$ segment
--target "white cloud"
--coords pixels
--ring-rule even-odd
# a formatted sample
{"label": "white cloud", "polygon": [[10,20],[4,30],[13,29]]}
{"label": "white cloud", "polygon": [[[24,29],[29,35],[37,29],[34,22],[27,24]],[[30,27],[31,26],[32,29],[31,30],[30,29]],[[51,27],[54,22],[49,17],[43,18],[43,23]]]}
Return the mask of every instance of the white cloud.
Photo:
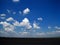
{"label": "white cloud", "polygon": [[1,17],[5,17],[7,15],[5,14],[0,14]]}
{"label": "white cloud", "polygon": [[51,26],[48,26],[48,29],[51,29]]}
{"label": "white cloud", "polygon": [[15,31],[8,31],[10,32],[6,32],[10,35],[7,37],[19,37],[20,36],[19,33],[18,33]]}
{"label": "white cloud", "polygon": [[9,23],[5,22],[0,22],[0,24],[5,25],[3,26],[11,25]]}
{"label": "white cloud", "polygon": [[58,33],[60,33],[60,31],[55,31]]}
{"label": "white cloud", "polygon": [[19,33],[18,33],[14,31],[10,31],[8,32],[4,31],[0,31],[0,37],[10,37],[8,38],[13,37],[19,37],[20,36]]}
{"label": "white cloud", "polygon": [[[11,20],[14,20],[13,25],[5,21],[4,22],[0,22],[0,24],[2,24],[5,31],[6,32],[9,34],[10,37],[17,37],[18,34],[18,37],[20,37],[20,35],[22,35],[27,37],[26,35],[28,35],[32,37],[34,36],[36,37],[36,34],[39,37],[41,36],[41,37],[47,37],[47,36],[51,36],[51,35],[53,36],[53,35],[55,35],[55,34],[60,34],[60,31],[52,31],[52,32],[46,32],[46,33],[42,32],[39,33],[39,32],[38,33],[34,30],[34,31],[32,31],[33,29],[40,29],[41,27],[38,26],[38,24],[35,22],[33,23],[33,28],[32,27],[29,21],[29,19],[28,18],[25,18],[22,20],[22,22],[19,22],[13,19],[12,17],[8,18],[7,21],[11,21]],[[19,32],[17,33],[17,32],[14,32],[15,30],[14,29],[15,29],[15,26],[22,26],[26,28],[23,28],[22,30],[25,30],[23,32]],[[33,36],[32,33],[29,32],[26,32],[26,29],[30,29],[32,31],[33,32]],[[59,29],[60,30],[60,27],[57,26],[55,26],[55,29],[57,29],[58,30]],[[48,29],[51,29],[51,26],[48,26]],[[0,32],[0,36],[1,36],[1,34],[3,35],[3,32]],[[18,29],[19,29],[20,27]],[[32,35],[32,36],[31,35]]]}
{"label": "white cloud", "polygon": [[40,33],[36,33],[36,35],[46,35],[46,33],[42,32]]}
{"label": "white cloud", "polygon": [[9,23],[5,22],[0,22],[0,24],[2,24],[5,31],[10,32],[8,31],[13,31],[14,30],[14,26]]}
{"label": "white cloud", "polygon": [[50,37],[55,37],[60,36],[60,35],[57,34],[60,34],[60,31],[53,31],[51,32],[42,32],[38,33],[40,32],[35,33],[35,36],[40,37],[44,37],[42,38],[47,37],[47,38]]}
{"label": "white cloud", "polygon": [[24,35],[28,35],[30,33],[28,32],[19,32],[19,34]]}
{"label": "white cloud", "polygon": [[6,14],[0,14],[0,18],[3,19],[7,18],[6,17],[5,18]]}
{"label": "white cloud", "polygon": [[23,14],[28,14],[30,11],[29,7],[28,9],[27,7],[24,11],[23,9]]}
{"label": "white cloud", "polygon": [[46,32],[46,34],[56,34],[60,33],[60,31],[54,31],[50,32]]}
{"label": "white cloud", "polygon": [[10,32],[8,31],[13,31],[14,30],[14,26],[12,25],[8,25],[4,27],[5,31]]}
{"label": "white cloud", "polygon": [[55,31],[51,31],[53,32],[46,32],[46,34],[55,34]]}
{"label": "white cloud", "polygon": [[20,24],[20,26],[24,26],[28,29],[29,29],[33,27],[31,26],[29,20],[26,18],[24,18]]}
{"label": "white cloud", "polygon": [[55,29],[56,29],[60,30],[60,27],[56,26],[55,25]]}
{"label": "white cloud", "polygon": [[37,19],[41,21],[44,19],[40,17],[40,18]]}
{"label": "white cloud", "polygon": [[10,16],[7,20],[6,18],[6,21],[10,21],[15,20],[11,17]]}
{"label": "white cloud", "polygon": [[19,2],[21,0],[11,0],[14,2]]}
{"label": "white cloud", "polygon": [[[22,22],[19,22],[15,20],[11,17],[10,18],[6,19],[8,21],[14,20],[13,25],[11,25],[10,23],[7,23],[7,22],[0,22],[0,24],[3,24],[5,31],[11,31],[14,30],[14,28],[15,26],[19,26],[19,27],[26,27],[23,29],[24,30],[24,29],[31,29],[33,27],[30,24],[29,20],[26,18],[23,19]],[[10,28],[10,29],[9,28]],[[9,30],[8,30],[9,29]]]}
{"label": "white cloud", "polygon": [[33,28],[36,29],[40,29],[40,28],[35,21],[33,24]]}
{"label": "white cloud", "polygon": [[10,13],[11,11],[7,9],[7,12]]}
{"label": "white cloud", "polygon": [[15,26],[20,26],[20,23],[17,21],[16,21],[12,24]]}
{"label": "white cloud", "polygon": [[8,33],[4,31],[0,31],[0,37],[8,37],[9,34]]}
{"label": "white cloud", "polygon": [[28,22],[29,24],[29,20],[26,18],[24,18],[20,24],[22,26],[27,25]]}

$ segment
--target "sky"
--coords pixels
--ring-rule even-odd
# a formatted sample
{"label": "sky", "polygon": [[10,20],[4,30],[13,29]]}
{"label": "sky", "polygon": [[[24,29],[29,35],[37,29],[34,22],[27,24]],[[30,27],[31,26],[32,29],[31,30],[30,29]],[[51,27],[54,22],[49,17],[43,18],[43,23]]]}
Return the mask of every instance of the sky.
{"label": "sky", "polygon": [[0,37],[35,37],[33,38],[38,37],[36,38],[40,37],[38,38],[45,37],[60,37],[60,19],[59,21],[60,17],[60,0],[0,0]]}

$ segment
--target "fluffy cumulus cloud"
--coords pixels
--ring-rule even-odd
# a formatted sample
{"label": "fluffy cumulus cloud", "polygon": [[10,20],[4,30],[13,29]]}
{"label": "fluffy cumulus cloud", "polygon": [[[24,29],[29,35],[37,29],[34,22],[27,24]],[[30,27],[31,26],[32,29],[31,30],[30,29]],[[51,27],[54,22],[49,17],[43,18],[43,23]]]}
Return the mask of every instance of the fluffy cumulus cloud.
{"label": "fluffy cumulus cloud", "polygon": [[14,26],[9,23],[5,22],[0,22],[0,24],[2,24],[5,31],[10,32],[8,31],[13,31],[14,30]]}
{"label": "fluffy cumulus cloud", "polygon": [[11,0],[14,2],[19,2],[21,0]]}
{"label": "fluffy cumulus cloud", "polygon": [[9,18],[5,20],[8,21],[12,21],[13,20],[14,21],[13,25],[16,26],[25,27],[25,29],[29,29],[33,28],[36,29],[40,29],[40,28],[36,22],[33,23],[33,25],[32,27],[28,18],[24,18],[22,21],[22,22],[15,21],[12,17]]}
{"label": "fluffy cumulus cloud", "polygon": [[15,26],[20,26],[20,23],[17,21],[16,21],[12,24]]}
{"label": "fluffy cumulus cloud", "polygon": [[23,10],[23,14],[27,14],[31,11],[29,10],[31,9],[27,8]]}
{"label": "fluffy cumulus cloud", "polygon": [[11,25],[5,21],[6,22],[0,22],[0,24],[2,24],[4,26]]}
{"label": "fluffy cumulus cloud", "polygon": [[31,29],[32,27],[28,19],[29,18],[25,18],[21,21],[23,22],[19,22],[15,20],[11,17],[5,20],[8,21],[14,21],[13,25],[16,26],[20,26],[21,27],[22,26],[26,28],[27,29]]}
{"label": "fluffy cumulus cloud", "polygon": [[33,28],[36,29],[40,29],[40,28],[35,21],[33,24]]}
{"label": "fluffy cumulus cloud", "polygon": [[4,27],[6,32],[7,31],[10,32],[8,31],[13,31],[14,30],[14,26],[13,25],[9,25]]}
{"label": "fluffy cumulus cloud", "polygon": [[23,22],[20,22],[20,26],[24,26],[28,29],[31,29],[32,27],[30,24],[29,20],[27,19],[29,18],[25,18],[21,21]]}
{"label": "fluffy cumulus cloud", "polygon": [[[59,29],[58,30],[50,32],[33,32],[36,31],[35,29],[40,29],[40,25],[39,27],[38,25],[35,21],[31,26],[29,19],[27,18],[25,18],[21,21],[23,22],[19,22],[15,20],[11,17],[7,19],[5,20],[7,21],[2,22],[1,20],[0,24],[2,24],[3,25],[3,29],[1,30],[0,31],[0,38],[1,36],[4,37],[54,37],[54,35],[59,36],[58,34],[60,34],[60,30],[59,32],[60,28],[60,27],[56,26],[55,29]],[[20,31],[16,30],[19,32],[16,32],[15,27],[19,27],[18,29],[21,30],[20,27],[25,27],[26,28],[21,29],[24,31]],[[14,20],[13,24],[7,22],[10,21],[11,21]],[[51,29],[51,26],[48,26],[48,29]],[[28,29],[32,31],[32,32],[31,32],[25,29]],[[0,26],[1,28],[1,25]],[[3,30],[4,30],[4,31],[3,32]],[[33,30],[34,30],[35,31],[33,31]]]}

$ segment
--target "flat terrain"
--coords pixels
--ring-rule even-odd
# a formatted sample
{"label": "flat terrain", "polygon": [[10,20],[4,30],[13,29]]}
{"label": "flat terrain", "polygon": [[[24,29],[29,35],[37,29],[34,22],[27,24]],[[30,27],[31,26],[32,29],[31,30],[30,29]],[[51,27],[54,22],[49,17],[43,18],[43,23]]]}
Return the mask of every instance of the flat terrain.
{"label": "flat terrain", "polygon": [[26,45],[24,44],[29,45],[27,44],[32,45],[34,45],[32,44],[37,45],[38,43],[38,45],[42,44],[40,45],[59,45],[60,43],[60,38],[7,38],[1,37],[0,40],[0,44],[4,45],[2,44],[7,45],[7,44],[10,45],[18,45],[22,44]]}

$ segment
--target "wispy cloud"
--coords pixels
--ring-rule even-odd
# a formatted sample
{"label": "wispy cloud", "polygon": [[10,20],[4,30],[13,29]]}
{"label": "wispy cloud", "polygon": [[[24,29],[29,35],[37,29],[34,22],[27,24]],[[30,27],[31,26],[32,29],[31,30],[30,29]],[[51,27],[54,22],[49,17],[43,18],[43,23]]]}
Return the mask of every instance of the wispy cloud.
{"label": "wispy cloud", "polygon": [[19,2],[21,0],[11,0],[14,2]]}
{"label": "wispy cloud", "polygon": [[2,13],[4,14],[0,14],[0,19],[5,19],[6,18],[6,14]]}
{"label": "wispy cloud", "polygon": [[40,33],[36,33],[36,35],[46,35],[46,33],[42,32]]}
{"label": "wispy cloud", "polygon": [[0,17],[0,19],[6,19],[6,17]]}
{"label": "wispy cloud", "polygon": [[7,11],[8,13],[12,13],[11,12],[8,8]]}
{"label": "wispy cloud", "polygon": [[15,20],[11,17],[10,16],[7,20],[6,18],[6,21],[10,21]]}
{"label": "wispy cloud", "polygon": [[43,21],[43,18],[41,17],[40,18],[36,18],[38,19],[36,20]]}
{"label": "wispy cloud", "polygon": [[13,12],[14,16],[16,13],[17,12]]}
{"label": "wispy cloud", "polygon": [[1,17],[5,17],[7,15],[5,14],[0,14]]}
{"label": "wispy cloud", "polygon": [[56,26],[53,28],[60,30],[60,27]]}
{"label": "wispy cloud", "polygon": [[8,32],[4,31],[0,31],[0,37],[20,37],[19,33],[18,33],[14,31],[10,31]]}
{"label": "wispy cloud", "polygon": [[20,12],[19,10],[19,14],[22,14],[21,10]]}
{"label": "wispy cloud", "polygon": [[48,25],[48,29],[51,29],[53,27],[49,26]]}
{"label": "wispy cloud", "polygon": [[30,33],[28,32],[19,32],[19,34],[24,35],[28,35]]}
{"label": "wispy cloud", "polygon": [[0,31],[0,37],[8,37],[9,34],[8,33],[4,31]]}

